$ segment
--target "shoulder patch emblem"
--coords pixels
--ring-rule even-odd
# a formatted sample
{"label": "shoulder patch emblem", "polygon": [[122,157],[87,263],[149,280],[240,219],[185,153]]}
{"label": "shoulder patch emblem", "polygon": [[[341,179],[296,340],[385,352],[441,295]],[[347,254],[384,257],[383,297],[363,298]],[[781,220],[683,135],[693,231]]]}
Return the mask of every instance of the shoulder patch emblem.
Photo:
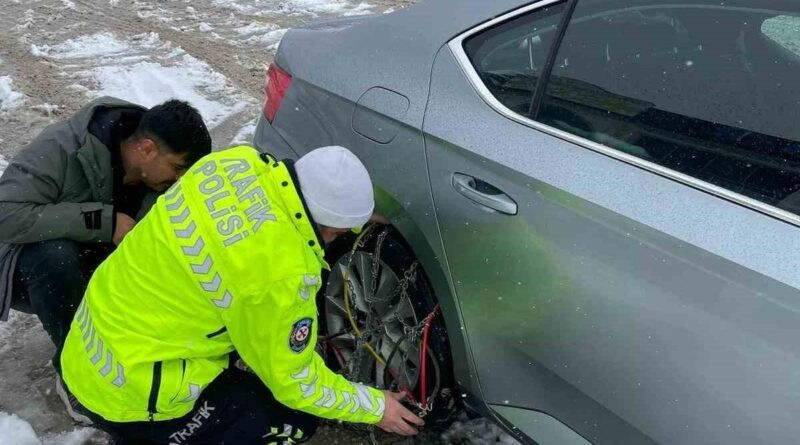
{"label": "shoulder patch emblem", "polygon": [[304,318],[294,323],[289,339],[289,346],[292,351],[299,353],[305,349],[309,342],[311,337],[313,320],[310,318]]}

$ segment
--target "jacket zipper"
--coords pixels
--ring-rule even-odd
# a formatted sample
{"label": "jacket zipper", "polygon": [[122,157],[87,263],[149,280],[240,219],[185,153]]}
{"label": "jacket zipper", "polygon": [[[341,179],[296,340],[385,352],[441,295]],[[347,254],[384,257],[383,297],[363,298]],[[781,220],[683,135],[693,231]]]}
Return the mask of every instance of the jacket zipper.
{"label": "jacket zipper", "polygon": [[153,376],[151,385],[151,389],[149,397],[148,406],[149,420],[152,421],[154,420],[154,416],[157,412],[157,405],[159,389],[160,389],[162,368],[162,361],[158,361],[153,364]]}

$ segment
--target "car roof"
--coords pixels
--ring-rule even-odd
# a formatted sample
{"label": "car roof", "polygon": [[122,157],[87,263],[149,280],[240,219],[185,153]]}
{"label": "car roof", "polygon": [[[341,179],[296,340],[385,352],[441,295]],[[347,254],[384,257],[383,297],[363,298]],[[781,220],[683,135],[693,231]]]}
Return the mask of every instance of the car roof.
{"label": "car roof", "polygon": [[534,1],[528,0],[427,0],[389,14],[330,21],[291,30],[285,35],[276,58],[277,63],[296,77],[355,102],[367,89],[378,86],[392,90],[408,97],[410,105],[404,121],[413,126],[421,126],[433,61],[440,48],[458,34],[504,13]]}
{"label": "car roof", "polygon": [[398,14],[398,20],[406,21],[423,29],[430,33],[446,40],[473,26],[503,14],[519,7],[537,2],[532,0],[431,0],[421,2],[404,10],[404,14]]}

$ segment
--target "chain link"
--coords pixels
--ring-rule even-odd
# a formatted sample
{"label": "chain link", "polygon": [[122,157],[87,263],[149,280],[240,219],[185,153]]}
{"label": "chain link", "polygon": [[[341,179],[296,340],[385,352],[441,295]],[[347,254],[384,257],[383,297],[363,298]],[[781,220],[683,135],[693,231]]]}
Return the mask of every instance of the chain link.
{"label": "chain link", "polygon": [[388,233],[388,229],[384,229],[378,236],[375,249],[372,260],[372,268],[370,290],[371,302],[378,301],[376,293],[377,291],[380,262],[380,255],[383,243]]}
{"label": "chain link", "polygon": [[424,325],[424,320],[415,325],[409,325],[399,313],[399,311],[403,302],[413,307],[410,297],[408,293],[408,288],[411,282],[415,282],[417,274],[416,270],[419,263],[415,261],[404,273],[404,276],[393,294],[392,299],[399,294],[398,304],[395,306],[394,319],[400,322],[403,326],[404,333],[413,345],[420,338]]}
{"label": "chain link", "polygon": [[433,399],[432,398],[428,400],[426,405],[424,407],[421,402],[416,404],[416,408],[419,410],[417,415],[421,418],[424,418],[428,413],[432,411],[434,407],[433,403]]}
{"label": "chain link", "polygon": [[372,445],[379,445],[376,434],[376,428],[372,425],[370,425],[369,430],[369,437]]}
{"label": "chain link", "polygon": [[[367,306],[366,315],[361,337],[357,338],[354,351],[346,367],[348,371],[348,378],[358,381],[367,380],[368,375],[361,375],[363,371],[368,372],[368,366],[364,366],[363,360],[367,359],[365,343],[372,340],[376,333],[383,329],[384,323],[380,322],[379,326],[373,326],[372,320],[377,314],[373,305],[377,302],[390,302],[397,301],[394,307],[393,319],[402,324],[405,340],[399,339],[411,345],[417,344],[421,339],[425,323],[424,319],[414,325],[410,324],[401,316],[400,311],[404,303],[413,306],[408,290],[412,283],[416,282],[418,272],[419,262],[415,261],[403,272],[403,276],[392,293],[385,298],[379,298],[377,293],[380,265],[380,257],[382,246],[388,234],[388,228],[378,233],[375,249],[372,255],[372,268],[370,276],[369,291],[365,288],[363,296]],[[433,408],[433,399],[429,399],[425,407],[420,403],[415,404],[420,417],[425,417]],[[402,371],[406,371],[409,357],[406,353],[401,352]],[[349,255],[346,265],[346,269],[351,271],[355,256],[354,252]],[[370,438],[373,444],[377,444],[374,429],[370,429]],[[351,295],[355,295],[353,283],[348,280],[347,285]],[[365,237],[359,244],[359,248],[363,249],[367,242]],[[365,286],[367,277],[362,277]],[[354,301],[350,301],[350,305],[356,306]],[[392,366],[389,362],[385,366]]]}

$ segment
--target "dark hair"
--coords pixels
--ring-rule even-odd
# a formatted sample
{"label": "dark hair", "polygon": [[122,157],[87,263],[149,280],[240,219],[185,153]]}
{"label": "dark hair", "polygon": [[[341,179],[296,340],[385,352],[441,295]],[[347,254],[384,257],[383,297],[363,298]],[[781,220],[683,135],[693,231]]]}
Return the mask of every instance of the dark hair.
{"label": "dark hair", "polygon": [[172,153],[180,154],[187,153],[187,161],[190,166],[204,156],[211,152],[212,142],[206,126],[198,110],[186,102],[172,99],[152,108],[144,113],[134,135],[135,137],[153,139],[158,145],[160,149]]}

